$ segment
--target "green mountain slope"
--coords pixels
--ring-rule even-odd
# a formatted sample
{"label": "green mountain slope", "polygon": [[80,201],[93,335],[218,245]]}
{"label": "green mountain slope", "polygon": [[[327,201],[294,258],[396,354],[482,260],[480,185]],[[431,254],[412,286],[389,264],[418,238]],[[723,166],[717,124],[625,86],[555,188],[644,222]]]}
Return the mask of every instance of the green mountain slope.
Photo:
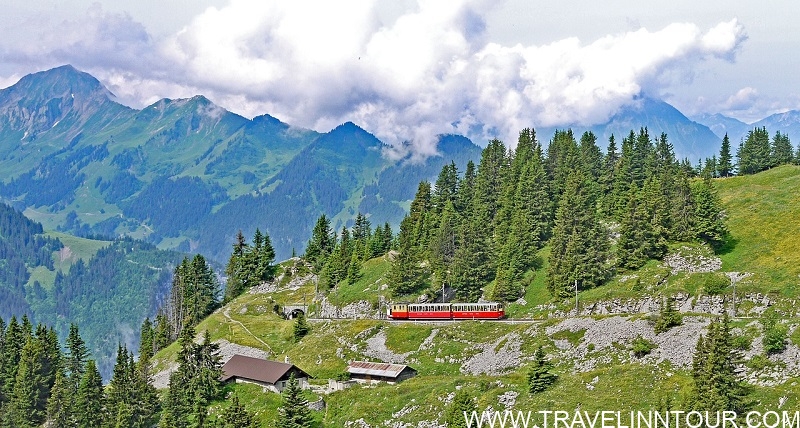
{"label": "green mountain slope", "polygon": [[[479,149],[463,137],[458,144],[441,143],[440,155],[428,159],[419,167],[406,168],[407,160],[393,161],[383,157],[383,144],[370,134],[350,122],[324,134],[288,125],[266,114],[250,120],[227,111],[202,96],[176,100],[162,99],[139,111],[118,104],[97,79],[68,65],[27,76],[0,93],[0,170],[5,174],[0,186],[0,198],[26,211],[49,230],[62,230],[81,235],[129,236],[146,240],[163,248],[198,251],[215,258],[223,259],[238,228],[250,233],[258,227],[271,233],[279,257],[287,258],[293,249],[301,252],[310,234],[307,225],[323,213],[346,225],[360,209],[377,223],[399,222],[404,204],[413,197],[413,192],[393,191],[394,182],[382,186],[379,175],[384,170],[405,168],[403,183],[434,178],[442,164],[455,159],[462,168],[468,159],[477,160]],[[384,206],[361,202],[366,197],[379,199]],[[287,220],[280,216],[295,211]],[[376,185],[367,195],[365,188]]]}
{"label": "green mountain slope", "polygon": [[800,186],[800,167],[787,165],[750,176],[733,177],[716,181],[728,218],[728,223],[733,235],[733,241],[722,256],[723,270],[755,273],[746,281],[758,286],[761,291],[786,297],[797,297],[800,293],[797,280],[800,275],[800,254],[797,250],[797,238],[800,234],[800,200],[796,197]]}
{"label": "green mountain slope", "polygon": [[[317,378],[311,382],[321,387],[344,371],[348,360],[402,361],[419,371],[418,376],[398,385],[382,385],[367,389],[358,387],[325,395],[328,410],[317,415],[329,426],[382,426],[399,422],[414,425],[440,423],[456,389],[463,389],[477,399],[478,409],[551,410],[621,411],[659,409],[669,402],[672,409],[689,409],[686,399],[691,389],[691,360],[697,340],[722,307],[713,305],[733,296],[730,286],[709,293],[707,279],[719,273],[671,271],[660,262],[652,261],[639,270],[616,276],[603,286],[579,293],[581,312],[596,314],[591,316],[569,314],[575,302],[550,299],[538,270],[523,301],[509,306],[513,317],[535,316],[539,321],[431,323],[420,322],[397,324],[375,319],[312,321],[311,333],[298,342],[293,341],[291,320],[285,320],[272,311],[273,306],[311,301],[316,289],[310,277],[302,286],[287,286],[288,275],[276,281],[277,291],[242,295],[199,324],[197,331],[208,330],[212,338],[260,349],[276,360],[288,359]],[[739,315],[749,315],[733,321],[735,341],[746,359],[741,372],[752,386],[752,410],[774,410],[782,396],[789,407],[800,404],[794,394],[800,378],[796,353],[800,347],[797,306],[798,256],[790,244],[800,231],[800,205],[794,200],[800,174],[800,166],[782,166],[756,175],[715,180],[726,211],[732,240],[722,252],[720,272],[746,272],[752,274],[738,283]],[[388,255],[365,262],[360,279],[352,285],[340,284],[333,292],[313,299],[310,311],[319,315],[323,306],[336,305],[345,313],[367,315],[379,312],[381,299],[391,299],[387,288]],[[768,295],[771,308],[787,314],[778,321],[790,330],[786,352],[766,356],[762,346],[762,324],[754,303],[746,299],[759,293]],[[560,378],[552,388],[538,395],[527,391],[527,374],[534,351],[542,345]],[[246,405],[265,424],[272,422],[281,399],[248,385],[227,385],[226,390],[246,398]],[[673,296],[686,303],[682,325],[657,335],[653,328],[661,296]],[[677,243],[669,251],[695,261],[716,257],[707,247],[694,243]],[[639,337],[650,341],[654,347],[646,356],[633,355],[634,344]],[[175,344],[158,354],[159,368],[164,368],[175,358]],[[228,405],[222,401],[211,408],[217,412]],[[354,310],[357,302],[366,302],[366,309]],[[293,262],[287,262],[282,273],[292,271]],[[640,304],[649,299],[655,305],[648,308]]]}
{"label": "green mountain slope", "polygon": [[132,349],[136,349],[139,340],[138,329],[145,317],[153,317],[171,283],[172,270],[184,255],[175,252],[159,250],[151,244],[130,239],[123,239],[111,241],[81,238],[62,233],[45,233],[41,224],[26,218],[23,214],[4,204],[0,204],[0,318],[7,322],[12,316],[20,317],[26,314],[34,323],[41,322],[54,327],[63,340],[72,322],[77,324],[104,377],[110,375],[118,342],[126,344]]}

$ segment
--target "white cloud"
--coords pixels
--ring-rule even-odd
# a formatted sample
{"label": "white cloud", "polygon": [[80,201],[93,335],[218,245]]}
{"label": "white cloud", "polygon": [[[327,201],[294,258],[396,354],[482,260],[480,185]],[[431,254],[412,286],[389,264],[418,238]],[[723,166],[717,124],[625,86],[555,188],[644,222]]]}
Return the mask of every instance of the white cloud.
{"label": "white cloud", "polygon": [[737,19],[721,23],[706,31],[691,23],[676,23],[655,31],[644,29],[602,37],[587,43],[573,37],[541,45],[504,46],[488,40],[484,18],[496,5],[490,0],[420,1],[390,22],[382,22],[377,11],[378,0],[335,1],[301,0],[292,2],[232,0],[226,7],[207,9],[182,30],[164,40],[154,40],[126,15],[114,15],[95,9],[85,21],[63,24],[68,37],[59,40],[54,36],[38,44],[42,48],[26,56],[74,63],[99,75],[122,100],[138,100],[140,105],[164,96],[189,96],[200,92],[232,111],[249,116],[268,113],[292,124],[324,131],[350,119],[385,141],[424,156],[435,153],[435,134],[453,132],[465,134],[480,142],[496,136],[513,144],[521,127],[595,123],[603,121],[642,92],[658,94],[676,77],[691,78],[691,71],[710,58],[732,59],[747,36]]}
{"label": "white cloud", "polygon": [[739,90],[728,98],[721,106],[720,110],[728,111],[741,110],[746,110],[754,106],[758,97],[758,91],[751,87],[744,87]]}

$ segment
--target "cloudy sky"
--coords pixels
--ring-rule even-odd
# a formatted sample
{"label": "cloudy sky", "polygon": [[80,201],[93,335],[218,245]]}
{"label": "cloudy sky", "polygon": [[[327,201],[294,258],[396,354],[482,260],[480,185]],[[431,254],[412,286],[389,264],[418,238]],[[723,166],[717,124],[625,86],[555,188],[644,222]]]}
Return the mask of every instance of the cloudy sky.
{"label": "cloudy sky", "polygon": [[792,21],[800,12],[800,1],[773,1],[767,6],[748,1],[702,2],[695,0],[616,1],[436,0],[351,1],[175,0],[100,1],[81,0],[10,0],[0,17],[0,87],[10,86],[25,74],[69,63],[98,77],[123,103],[139,109],[163,97],[178,98],[202,94],[223,107],[247,117],[268,113],[290,124],[326,131],[350,119],[388,142],[409,141],[422,153],[434,150],[429,142],[436,133],[458,132],[479,140],[497,136],[508,141],[523,127],[600,123],[641,95],[665,99],[687,114],[719,112],[751,122],[776,112],[800,108],[800,94],[794,81],[800,56],[800,35]]}

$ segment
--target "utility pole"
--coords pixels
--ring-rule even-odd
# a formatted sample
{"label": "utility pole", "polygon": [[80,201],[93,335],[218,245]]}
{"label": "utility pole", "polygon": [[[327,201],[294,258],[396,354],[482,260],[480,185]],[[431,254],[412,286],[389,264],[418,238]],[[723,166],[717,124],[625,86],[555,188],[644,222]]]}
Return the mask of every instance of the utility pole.
{"label": "utility pole", "polygon": [[738,273],[733,275],[732,274],[731,278],[733,289],[733,318],[736,318],[737,314],[736,303],[736,284],[738,277]]}
{"label": "utility pole", "polygon": [[578,282],[576,279],[574,284],[575,292],[575,306],[576,316],[578,316],[579,312],[578,292]]}

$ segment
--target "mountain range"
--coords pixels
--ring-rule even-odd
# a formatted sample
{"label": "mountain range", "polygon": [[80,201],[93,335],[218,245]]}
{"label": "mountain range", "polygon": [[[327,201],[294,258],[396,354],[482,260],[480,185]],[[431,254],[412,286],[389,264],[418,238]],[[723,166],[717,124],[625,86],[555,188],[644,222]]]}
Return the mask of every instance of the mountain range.
{"label": "mountain range", "polygon": [[[250,119],[230,112],[200,95],[187,99],[162,99],[140,110],[124,106],[94,77],[67,65],[25,76],[12,86],[0,91],[0,197],[49,229],[58,229],[83,235],[128,236],[145,239],[163,248],[202,253],[215,260],[226,260],[238,229],[250,237],[257,227],[270,235],[279,259],[302,252],[316,218],[323,213],[331,217],[337,229],[350,224],[358,211],[367,215],[373,225],[399,224],[421,180],[434,180],[444,164],[454,162],[461,172],[468,161],[479,162],[481,147],[461,135],[440,135],[436,155],[420,161],[388,158],[385,143],[350,121],[324,133],[289,125],[267,114]],[[572,126],[577,133],[592,130],[604,149],[610,135],[622,136],[646,126],[654,137],[665,131],[679,156],[695,160],[718,153],[721,136],[727,131],[735,142],[754,125],[788,133],[795,142],[800,134],[800,111],[770,117],[751,126],[717,114],[690,119],[663,101],[643,97],[618,112],[606,123],[589,127]],[[537,128],[537,137],[546,145],[554,129]]]}

